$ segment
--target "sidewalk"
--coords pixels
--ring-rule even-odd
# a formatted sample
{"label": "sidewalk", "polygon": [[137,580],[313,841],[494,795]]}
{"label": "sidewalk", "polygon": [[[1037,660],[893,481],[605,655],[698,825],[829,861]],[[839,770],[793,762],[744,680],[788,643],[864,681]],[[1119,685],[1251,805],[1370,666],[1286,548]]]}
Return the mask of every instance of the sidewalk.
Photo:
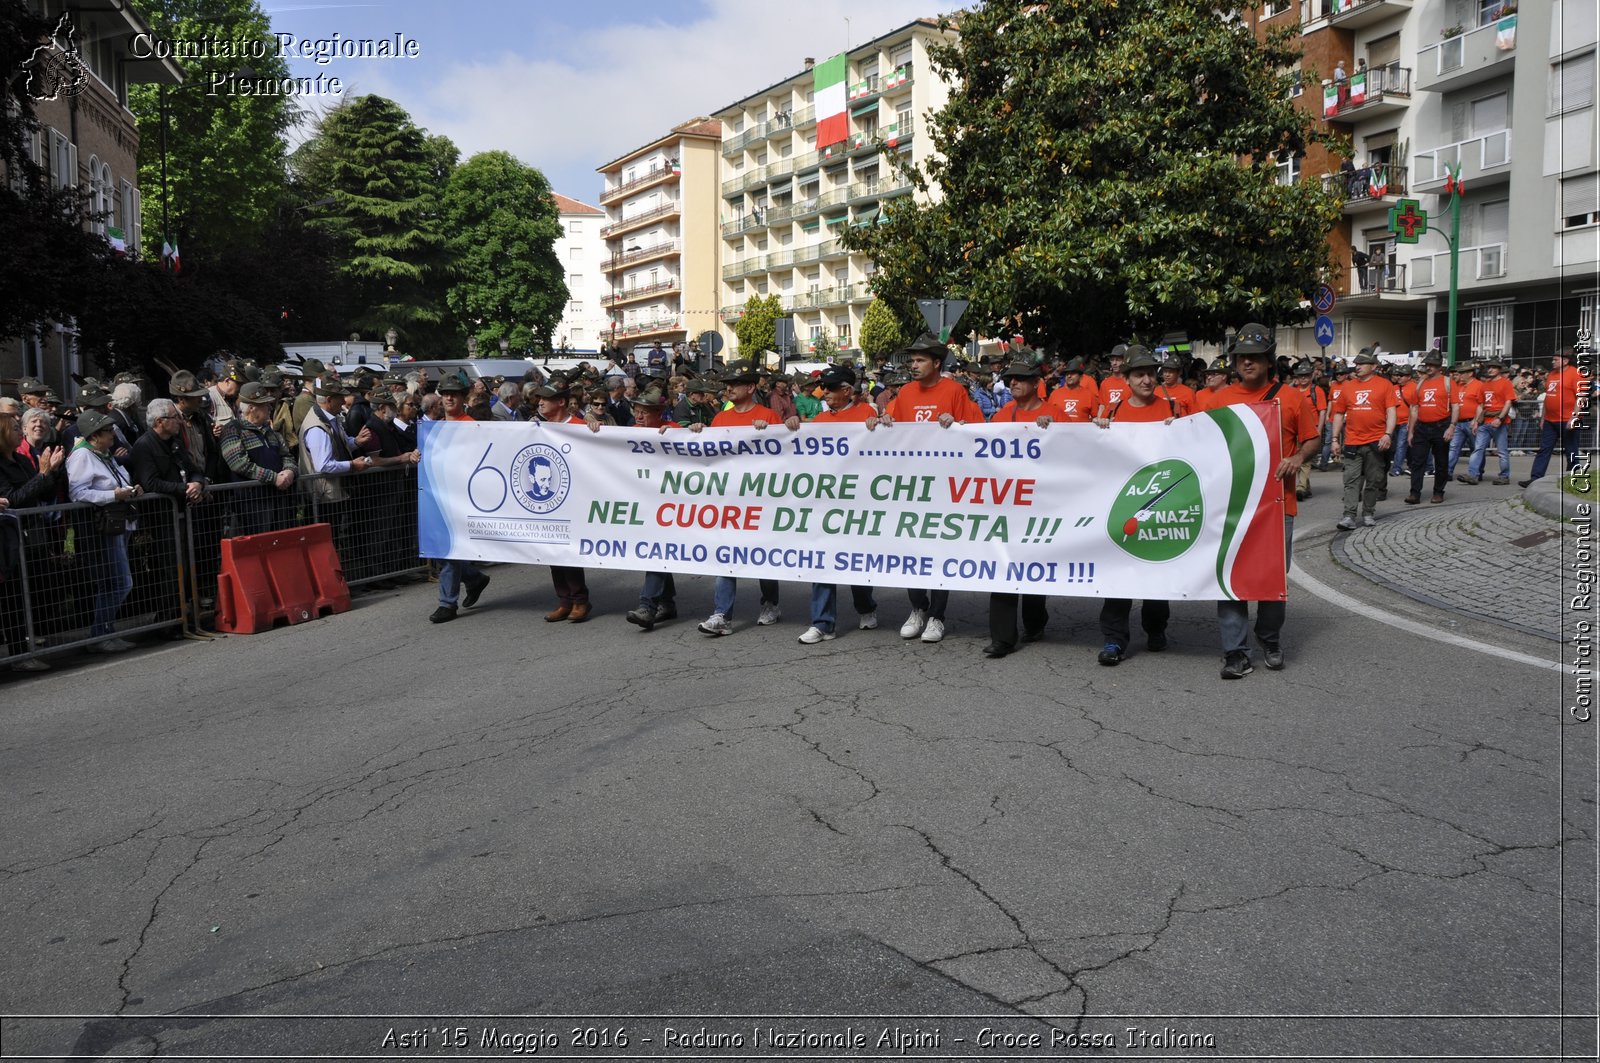
{"label": "sidewalk", "polygon": [[1424,603],[1560,642],[1563,637],[1560,627],[1563,575],[1576,556],[1578,533],[1574,526],[1536,512],[1522,496],[1444,506],[1385,507],[1376,526],[1336,536],[1330,546],[1338,562],[1372,581]]}

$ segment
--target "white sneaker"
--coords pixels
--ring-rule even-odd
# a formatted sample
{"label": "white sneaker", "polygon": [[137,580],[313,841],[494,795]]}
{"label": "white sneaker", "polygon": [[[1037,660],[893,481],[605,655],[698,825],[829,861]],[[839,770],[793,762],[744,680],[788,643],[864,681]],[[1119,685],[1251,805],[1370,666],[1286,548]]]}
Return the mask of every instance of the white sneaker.
{"label": "white sneaker", "polygon": [[832,632],[825,632],[815,626],[811,626],[802,634],[798,637],[798,641],[803,644],[812,645],[825,641],[833,640],[837,636]]}
{"label": "white sneaker", "polygon": [[923,632],[928,622],[928,615],[922,610],[913,610],[900,629],[900,636],[905,639],[913,639],[919,637]]}
{"label": "white sneaker", "polygon": [[1341,530],[1349,531],[1353,531],[1357,525],[1355,519],[1349,516],[1344,516],[1337,522],[1336,527]]}
{"label": "white sneaker", "polygon": [[781,618],[781,613],[777,604],[763,603],[756,623],[760,626],[770,626],[778,623]]}
{"label": "white sneaker", "polygon": [[719,636],[724,636],[732,634],[733,630],[727,618],[723,614],[715,613],[699,625],[697,630],[708,635]]}
{"label": "white sneaker", "polygon": [[944,621],[931,618],[927,620],[926,625],[921,635],[921,641],[925,643],[934,643],[942,641],[945,632]]}
{"label": "white sneaker", "polygon": [[858,630],[872,630],[878,628],[878,619],[876,611],[863,614],[859,617]]}
{"label": "white sneaker", "polygon": [[1362,517],[1362,525],[1365,527],[1374,527],[1376,523],[1375,516],[1369,513]]}

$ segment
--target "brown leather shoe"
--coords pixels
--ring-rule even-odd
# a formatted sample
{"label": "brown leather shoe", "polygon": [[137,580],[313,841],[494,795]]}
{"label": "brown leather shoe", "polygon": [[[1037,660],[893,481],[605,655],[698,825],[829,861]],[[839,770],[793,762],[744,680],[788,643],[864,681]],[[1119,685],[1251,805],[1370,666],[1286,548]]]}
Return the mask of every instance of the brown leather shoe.
{"label": "brown leather shoe", "polygon": [[1430,499],[1430,503],[1435,504],[1442,503],[1444,500],[1444,495],[1441,493],[1434,493]]}
{"label": "brown leather shoe", "polygon": [[572,605],[569,618],[572,623],[580,623],[585,621],[590,617],[591,611],[591,606],[588,602],[583,602]]}
{"label": "brown leather shoe", "polygon": [[570,604],[566,603],[562,603],[554,610],[546,614],[544,618],[546,622],[557,622],[565,620],[573,613],[574,607]]}
{"label": "brown leather shoe", "polygon": [[1405,504],[1412,505],[1420,504],[1420,496],[1416,494],[1408,494],[1404,500]]}

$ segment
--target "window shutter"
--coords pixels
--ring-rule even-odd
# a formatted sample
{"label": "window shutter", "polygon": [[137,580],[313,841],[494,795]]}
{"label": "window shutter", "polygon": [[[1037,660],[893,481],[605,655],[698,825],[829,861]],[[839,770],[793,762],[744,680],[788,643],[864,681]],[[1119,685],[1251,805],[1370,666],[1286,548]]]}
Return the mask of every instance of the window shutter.
{"label": "window shutter", "polygon": [[1592,106],[1594,99],[1595,77],[1595,54],[1591,53],[1559,64],[1550,80],[1551,99],[1549,113],[1553,115]]}
{"label": "window shutter", "polygon": [[1566,179],[1561,182],[1561,218],[1570,218],[1581,215],[1587,216],[1600,210],[1600,174],[1591,173],[1582,176]]}

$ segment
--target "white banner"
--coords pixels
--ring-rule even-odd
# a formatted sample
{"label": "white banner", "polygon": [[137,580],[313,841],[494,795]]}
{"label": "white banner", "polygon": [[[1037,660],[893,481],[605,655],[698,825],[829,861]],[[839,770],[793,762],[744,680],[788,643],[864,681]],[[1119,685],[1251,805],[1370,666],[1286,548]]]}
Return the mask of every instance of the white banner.
{"label": "white banner", "polygon": [[1162,424],[955,425],[897,424],[891,427],[806,423],[799,428],[656,430],[503,422],[422,422],[419,513],[421,550],[430,557],[709,574],[895,587],[1161,599],[1282,599],[1285,587],[1281,482],[1272,477],[1279,450],[1276,406],[1232,406]]}

